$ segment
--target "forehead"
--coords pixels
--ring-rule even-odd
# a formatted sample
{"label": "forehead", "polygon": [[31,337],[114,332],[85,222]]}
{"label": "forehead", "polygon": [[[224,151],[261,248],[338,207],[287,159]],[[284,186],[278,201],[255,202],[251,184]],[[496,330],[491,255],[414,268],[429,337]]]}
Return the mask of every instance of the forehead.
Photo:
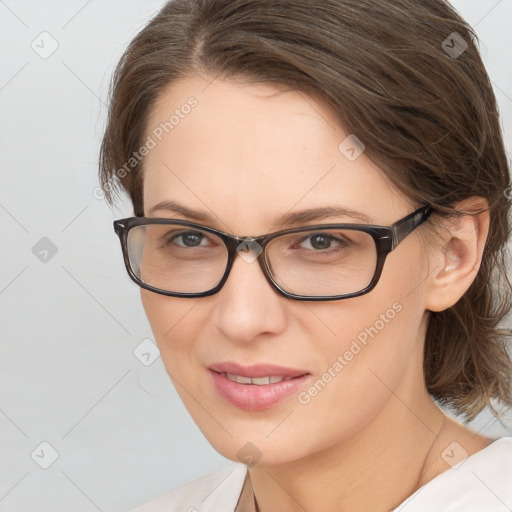
{"label": "forehead", "polygon": [[152,109],[147,125],[146,137],[153,140],[154,146],[144,159],[144,199],[145,213],[157,203],[166,200],[175,200],[194,209],[207,210],[226,224],[229,219],[232,225],[239,221],[249,228],[260,222],[267,226],[271,219],[289,210],[324,206],[328,203],[354,210],[369,209],[366,216],[377,218],[390,210],[388,217],[394,219],[393,206],[399,199],[378,168],[363,152],[355,159],[346,153],[347,144],[354,146],[353,140],[334,119],[326,105],[301,92],[267,84],[247,85],[217,79],[210,81],[194,76],[176,82],[166,89]]}

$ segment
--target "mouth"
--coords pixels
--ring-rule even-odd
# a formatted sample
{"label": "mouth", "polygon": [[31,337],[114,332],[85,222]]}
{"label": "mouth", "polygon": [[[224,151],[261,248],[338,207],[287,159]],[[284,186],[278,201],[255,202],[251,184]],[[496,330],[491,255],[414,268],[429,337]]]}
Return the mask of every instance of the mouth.
{"label": "mouth", "polygon": [[243,366],[236,363],[220,363],[209,367],[208,370],[211,376],[214,388],[222,399],[231,405],[249,411],[258,411],[271,408],[291,397],[311,378],[311,374],[304,370],[281,367],[267,364],[248,366]]}
{"label": "mouth", "polygon": [[231,381],[236,382],[240,384],[265,385],[271,384],[275,384],[284,381],[291,380],[295,377],[276,376],[272,375],[273,376],[253,377],[253,378],[245,376],[237,375],[225,372],[221,372],[221,374]]}

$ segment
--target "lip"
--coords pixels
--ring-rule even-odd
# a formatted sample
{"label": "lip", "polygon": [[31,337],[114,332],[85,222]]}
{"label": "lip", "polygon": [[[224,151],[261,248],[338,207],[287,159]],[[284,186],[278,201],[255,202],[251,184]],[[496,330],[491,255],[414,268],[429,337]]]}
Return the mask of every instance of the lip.
{"label": "lip", "polygon": [[209,366],[209,369],[219,373],[227,373],[254,378],[270,376],[297,377],[309,373],[307,370],[301,369],[296,369],[269,364],[261,364],[246,366],[233,362],[221,362]]}
{"label": "lip", "polygon": [[[214,388],[225,401],[234,406],[249,411],[258,411],[271,408],[297,393],[304,383],[311,378],[311,374],[305,370],[289,368],[270,364],[261,364],[245,366],[232,362],[224,362],[211,365],[208,369],[211,376]],[[277,383],[260,385],[252,384],[243,384],[232,381],[227,378],[225,373],[229,373],[253,378],[269,376],[278,376],[287,377],[291,380],[282,381]]]}

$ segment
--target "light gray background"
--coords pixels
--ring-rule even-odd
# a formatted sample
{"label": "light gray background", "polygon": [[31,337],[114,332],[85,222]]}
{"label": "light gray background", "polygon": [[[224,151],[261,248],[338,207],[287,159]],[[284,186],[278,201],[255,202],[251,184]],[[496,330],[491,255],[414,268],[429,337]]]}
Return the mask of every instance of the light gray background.
{"label": "light gray background", "polygon": [[[97,180],[97,156],[105,118],[108,80],[125,46],[164,2],[155,0],[82,0],[50,1],[0,0],[0,177],[0,215],[1,231],[0,272],[1,342],[0,375],[1,411],[0,510],[41,512],[124,511],[185,482],[226,465],[228,461],[213,450],[187,414],[171,384],[159,358],[147,367],[132,353],[143,340],[153,337],[140,302],[139,289],[127,278],[112,220],[133,214],[129,202],[112,212],[100,198]],[[512,47],[512,0],[458,0],[453,3],[475,28],[483,43],[482,52],[498,98],[507,148],[512,148],[512,77],[510,54]],[[486,412],[472,426],[490,436],[512,435]],[[60,46],[45,60],[30,47],[33,41],[48,50],[53,42],[41,33],[46,30]],[[42,260],[49,243],[40,239],[47,237],[58,251]],[[47,470],[39,466],[50,463],[53,449],[59,456]]]}

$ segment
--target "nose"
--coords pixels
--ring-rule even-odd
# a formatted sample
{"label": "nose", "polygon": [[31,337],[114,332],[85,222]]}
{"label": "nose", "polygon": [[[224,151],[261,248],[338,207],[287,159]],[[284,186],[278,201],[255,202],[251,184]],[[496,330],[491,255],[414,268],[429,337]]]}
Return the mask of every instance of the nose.
{"label": "nose", "polygon": [[260,334],[278,334],[284,331],[286,327],[286,302],[290,300],[280,294],[269,284],[256,259],[244,258],[237,254],[227,280],[221,290],[214,296],[216,301],[213,316],[213,320],[216,326],[228,339],[240,343],[249,343]]}

